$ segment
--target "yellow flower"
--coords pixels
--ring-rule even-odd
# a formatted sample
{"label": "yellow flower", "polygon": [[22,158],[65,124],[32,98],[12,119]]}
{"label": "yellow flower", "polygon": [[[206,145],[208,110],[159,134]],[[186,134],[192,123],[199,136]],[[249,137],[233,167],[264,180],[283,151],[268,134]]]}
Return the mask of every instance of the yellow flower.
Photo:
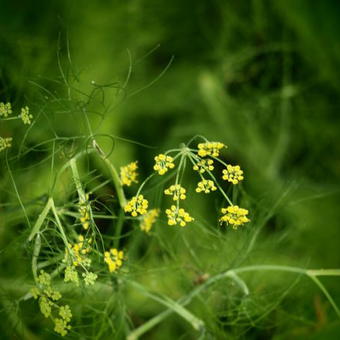
{"label": "yellow flower", "polygon": [[137,161],[130,163],[129,164],[125,166],[120,168],[120,177],[122,185],[130,186],[133,182],[136,183],[138,183],[137,177],[138,175],[137,170],[138,168]]}
{"label": "yellow flower", "polygon": [[156,220],[159,215],[159,210],[157,209],[151,209],[147,214],[143,216],[143,219],[140,225],[140,229],[145,232],[148,233],[151,229]]}
{"label": "yellow flower", "polygon": [[206,193],[210,193],[212,191],[218,190],[217,189],[213,181],[212,180],[208,180],[204,179],[197,184],[196,192],[198,193],[202,192]]}
{"label": "yellow flower", "polygon": [[2,116],[6,118],[8,116],[12,113],[11,103],[0,103],[0,117]]}
{"label": "yellow flower", "polygon": [[219,220],[221,223],[226,222],[226,223],[231,225],[233,229],[237,229],[237,227],[242,225],[250,221],[247,217],[248,213],[249,213],[247,209],[245,209],[241,208],[236,205],[232,206],[228,206],[227,208],[222,208],[221,211],[223,215]]}
{"label": "yellow flower", "polygon": [[214,163],[212,159],[202,159],[196,163],[193,167],[193,170],[197,171],[201,173],[203,173],[206,171],[212,171],[214,168],[213,163]]}
{"label": "yellow flower", "polygon": [[80,221],[84,229],[86,230],[89,228],[90,224],[90,205],[88,201],[88,195],[86,195],[86,200],[79,200],[79,206],[78,210],[80,214]]}
{"label": "yellow flower", "polygon": [[65,336],[67,333],[70,328],[71,330],[71,327],[66,320],[58,318],[56,318],[52,321],[54,321],[55,325],[54,329],[57,334],[58,332],[61,336]]}
{"label": "yellow flower", "polygon": [[76,266],[70,265],[66,267],[64,273],[64,281],[67,282],[72,282],[76,284],[76,286],[79,286],[79,280],[78,273],[75,267]]}
{"label": "yellow flower", "polygon": [[6,149],[6,148],[10,148],[12,146],[11,142],[12,144],[12,137],[5,138],[1,137],[0,138],[0,152]]}
{"label": "yellow flower", "polygon": [[111,251],[106,251],[104,254],[104,260],[107,264],[110,272],[114,272],[118,270],[122,265],[123,263],[122,261],[124,257],[124,255],[123,251],[119,251],[115,248],[111,249],[109,250]]}
{"label": "yellow flower", "polygon": [[219,142],[207,142],[205,143],[199,143],[198,146],[198,154],[200,157],[204,157],[209,156],[218,157],[219,155],[219,150],[226,146],[223,143]]}
{"label": "yellow flower", "polygon": [[26,106],[22,108],[21,111],[20,117],[25,125],[30,125],[32,123],[33,115],[29,113],[29,107]]}
{"label": "yellow flower", "polygon": [[170,209],[166,209],[166,213],[168,218],[168,225],[173,226],[178,224],[182,227],[183,227],[188,223],[193,221],[194,220],[183,208],[179,208],[174,205],[172,205]]}
{"label": "yellow flower", "polygon": [[63,305],[65,306],[60,306],[59,313],[60,317],[66,321],[66,322],[70,322],[72,317],[72,315],[70,307],[67,305]]}
{"label": "yellow flower", "polygon": [[47,318],[51,315],[52,310],[51,307],[54,304],[45,296],[43,296],[39,298],[39,305],[41,313]]}
{"label": "yellow flower", "polygon": [[85,284],[86,286],[90,285],[94,285],[94,284],[98,277],[98,275],[92,272],[85,272],[87,273],[83,273],[82,276],[84,279]]}
{"label": "yellow flower", "polygon": [[177,184],[176,185],[172,185],[164,191],[164,194],[167,195],[173,196],[173,200],[176,201],[180,200],[185,200],[186,198],[186,189],[181,186],[182,185]]}
{"label": "yellow flower", "polygon": [[[90,246],[92,242],[92,239],[85,240],[83,236],[79,234],[78,238],[78,242],[72,245],[70,245],[71,253],[72,253],[73,265],[74,266],[76,267],[81,265],[86,267],[90,266],[92,260],[87,257],[87,256],[91,251],[92,250]],[[68,249],[66,253],[67,254],[68,253]],[[67,259],[67,255],[66,256]]]}
{"label": "yellow flower", "polygon": [[158,154],[160,155],[154,157],[155,161],[154,170],[158,172],[159,175],[163,175],[170,169],[174,168],[175,164],[174,165],[174,160],[171,156],[167,156],[164,154]]}
{"label": "yellow flower", "polygon": [[129,212],[134,217],[136,217],[138,214],[143,215],[147,213],[148,203],[148,202],[144,197],[143,195],[137,195],[139,196],[134,196],[126,205],[124,209],[126,211],[124,212]]}
{"label": "yellow flower", "polygon": [[228,164],[226,169],[223,170],[223,174],[222,179],[234,184],[237,184],[244,179],[243,172],[240,167],[239,165],[233,166],[229,164]]}

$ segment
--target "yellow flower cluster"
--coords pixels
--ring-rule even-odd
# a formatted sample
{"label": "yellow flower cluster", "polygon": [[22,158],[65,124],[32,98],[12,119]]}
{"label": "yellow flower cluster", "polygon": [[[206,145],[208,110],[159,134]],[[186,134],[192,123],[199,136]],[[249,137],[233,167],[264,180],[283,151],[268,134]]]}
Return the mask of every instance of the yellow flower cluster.
{"label": "yellow flower cluster", "polygon": [[154,159],[155,161],[154,170],[158,172],[159,175],[164,175],[168,170],[173,168],[175,167],[174,160],[171,156],[167,156],[164,154],[159,154],[157,157],[156,155]]}
{"label": "yellow flower cluster", "polygon": [[83,266],[87,267],[91,265],[91,261],[87,256],[91,251],[91,247],[92,239],[85,240],[83,236],[79,234],[78,238],[78,242],[70,246],[72,252],[73,258],[73,266],[77,267],[78,266]]}
{"label": "yellow flower cluster", "polygon": [[244,179],[243,172],[240,167],[239,165],[233,166],[229,164],[228,164],[226,169],[223,170],[223,177],[222,175],[223,180],[225,180],[233,184],[237,184]]}
{"label": "yellow flower cluster", "polygon": [[80,215],[80,221],[84,229],[86,230],[89,228],[90,224],[90,205],[88,201],[88,195],[86,195],[86,200],[80,200],[79,202],[79,206],[78,210]]}
{"label": "yellow flower cluster", "polygon": [[199,192],[210,193],[212,191],[218,190],[217,189],[217,188],[212,180],[203,179],[203,180],[198,183],[197,185],[196,192],[201,193]]}
{"label": "yellow flower cluster", "polygon": [[138,175],[137,170],[138,168],[137,161],[130,163],[129,164],[125,166],[120,168],[120,178],[122,185],[130,186],[133,182],[136,183],[138,183],[137,177]]}
{"label": "yellow flower cluster", "polygon": [[[52,288],[51,281],[51,276],[47,273],[42,270],[37,278],[37,286],[31,289],[31,293],[34,299],[39,299],[38,301],[41,313],[47,318],[51,317],[55,325],[54,330],[61,335],[65,336],[70,328],[69,322],[71,321],[72,315],[70,307],[67,305],[59,306],[56,301],[60,300],[61,296],[60,292]],[[58,316],[56,316],[55,312],[56,308],[58,311]]]}
{"label": "yellow flower cluster", "polygon": [[[97,275],[85,269],[91,266],[91,259],[87,255],[92,251],[91,247],[92,239],[85,240],[83,236],[79,234],[78,238],[78,242],[72,245],[69,245],[70,249],[69,251],[67,248],[64,261],[70,263],[70,259],[72,263],[67,265],[65,269],[64,276],[64,282],[74,282],[78,287],[79,283],[79,278],[77,268],[80,265],[86,272],[82,274],[83,280],[84,278],[85,285],[93,285],[96,279],[97,279]],[[70,251],[71,255],[68,255]]]}
{"label": "yellow flower cluster", "polygon": [[76,286],[79,286],[79,280],[78,273],[74,265],[69,265],[65,268],[64,275],[64,281],[67,282],[72,282],[76,284]]}
{"label": "yellow flower cluster", "polygon": [[126,205],[124,208],[125,212],[128,212],[134,217],[138,216],[138,214],[143,215],[147,213],[148,203],[148,202],[144,197],[143,195],[137,195],[139,196],[134,196]]}
{"label": "yellow flower cluster", "polygon": [[7,102],[9,103],[4,104],[6,103],[0,103],[0,117],[2,117],[2,116],[6,118],[7,117],[12,114],[12,110],[11,103]]}
{"label": "yellow flower cluster", "polygon": [[198,154],[200,157],[204,157],[209,156],[218,157],[219,155],[219,151],[225,146],[223,143],[219,142],[207,142],[205,143],[199,143],[198,146]]}
{"label": "yellow flower cluster", "polygon": [[185,200],[186,198],[186,189],[181,186],[180,184],[175,184],[177,185],[172,185],[164,191],[164,194],[167,195],[173,196],[173,200],[176,201],[181,200]]}
{"label": "yellow flower cluster", "polygon": [[122,261],[124,257],[124,255],[123,251],[118,251],[115,247],[114,249],[110,249],[110,251],[106,251],[104,254],[104,260],[107,264],[110,272],[114,272],[118,270],[122,265],[123,263]]}
{"label": "yellow flower cluster", "polygon": [[191,222],[194,220],[183,208],[179,208],[174,205],[172,205],[170,209],[166,209],[166,213],[168,218],[168,225],[173,226],[179,224],[181,227],[185,227],[187,223]]}
{"label": "yellow flower cluster", "polygon": [[203,173],[206,171],[212,171],[214,168],[213,163],[214,163],[212,159],[202,159],[196,163],[193,167],[193,170],[197,171],[201,173]]}
{"label": "yellow flower cluster", "polygon": [[87,273],[83,273],[82,276],[84,280],[86,286],[91,285],[93,285],[97,279],[98,277],[98,275],[92,272],[85,272]]}
{"label": "yellow flower cluster", "polygon": [[1,137],[0,137],[0,152],[6,149],[11,147],[12,145],[12,137],[5,138]]}
{"label": "yellow flower cluster", "polygon": [[227,208],[222,208],[221,211],[223,215],[220,219],[219,219],[221,223],[226,222],[226,223],[231,225],[233,229],[237,229],[237,227],[242,225],[250,221],[247,217],[248,213],[249,213],[247,209],[245,209],[241,208],[236,205],[232,206],[228,206]]}
{"label": "yellow flower cluster", "polygon": [[142,221],[140,225],[140,229],[145,232],[148,233],[151,229],[156,220],[159,215],[159,210],[157,209],[153,209],[149,211],[144,215]]}
{"label": "yellow flower cluster", "polygon": [[61,306],[59,309],[59,318],[55,318],[54,321],[55,325],[54,330],[61,335],[64,336],[66,335],[68,331],[71,327],[69,324],[70,320],[71,322],[72,314],[70,308],[68,305],[64,305],[66,306]]}
{"label": "yellow flower cluster", "polygon": [[30,125],[32,123],[33,115],[29,113],[29,108],[30,107],[26,106],[22,108],[21,111],[20,117],[25,125]]}

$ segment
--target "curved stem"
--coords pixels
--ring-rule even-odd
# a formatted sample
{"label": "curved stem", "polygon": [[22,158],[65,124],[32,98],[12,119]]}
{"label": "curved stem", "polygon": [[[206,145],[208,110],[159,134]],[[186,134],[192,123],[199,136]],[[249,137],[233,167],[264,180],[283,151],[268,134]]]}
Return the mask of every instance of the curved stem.
{"label": "curved stem", "polygon": [[[216,275],[207,280],[207,281],[192,291],[186,296],[176,301],[183,306],[189,304],[192,300],[192,299],[214,283],[225,278],[231,278],[243,289],[244,293],[248,293],[248,289],[244,282],[235,274],[254,271],[282,271],[306,275],[308,277],[317,285],[324,294],[332,306],[336,313],[340,317],[340,310],[327,290],[317,278],[318,275],[323,276],[329,275],[330,276],[340,276],[340,269],[318,270],[309,270],[302,268],[290,266],[270,265],[254,265],[231,269]],[[161,322],[173,313],[172,309],[167,309],[131,332],[128,337],[128,340],[135,340]]]}
{"label": "curved stem", "polygon": [[117,195],[121,209],[122,208],[123,210],[126,204],[126,200],[125,196],[119,176],[116,169],[109,159],[104,157],[103,155],[98,152],[101,158],[107,166],[110,172],[113,182],[115,188],[117,193]]}

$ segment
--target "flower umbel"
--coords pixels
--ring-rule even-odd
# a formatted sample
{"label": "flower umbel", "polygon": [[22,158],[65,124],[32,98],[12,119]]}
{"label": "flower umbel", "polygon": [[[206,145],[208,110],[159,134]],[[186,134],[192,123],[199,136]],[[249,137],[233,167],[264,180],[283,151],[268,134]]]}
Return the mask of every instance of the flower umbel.
{"label": "flower umbel", "polygon": [[164,191],[164,194],[167,195],[173,196],[173,200],[176,201],[181,200],[185,200],[186,198],[186,189],[181,186],[180,184],[175,184],[177,185],[172,185]]}
{"label": "flower umbel", "polygon": [[214,168],[213,163],[214,163],[212,159],[202,159],[196,163],[193,167],[193,170],[197,171],[203,174],[206,171],[212,171]]}
{"label": "flower umbel", "polygon": [[174,168],[175,164],[174,163],[174,159],[170,156],[168,156],[164,154],[158,154],[160,155],[154,157],[155,161],[154,170],[158,172],[159,175],[163,175],[170,169]]}
{"label": "flower umbel", "polygon": [[129,164],[125,166],[120,168],[120,177],[122,185],[130,186],[133,182],[136,183],[138,183],[137,177],[138,175],[137,170],[138,168],[137,161],[130,163]]}
{"label": "flower umbel", "polygon": [[168,225],[173,226],[179,224],[181,227],[185,227],[187,223],[191,222],[194,220],[183,208],[179,208],[174,205],[172,205],[170,209],[166,209],[166,213],[168,218]]}
{"label": "flower umbel", "polygon": [[[37,278],[37,286],[31,289],[31,294],[35,299],[39,298],[38,302],[41,312],[46,318],[51,317],[55,325],[54,330],[61,335],[65,336],[70,328],[69,322],[71,321],[72,315],[70,307],[68,305],[60,306],[56,303],[61,297],[60,292],[52,288],[51,283],[51,276],[47,273],[42,270]],[[58,309],[58,317],[56,317],[56,309]]]}
{"label": "flower umbel", "polygon": [[[70,245],[73,261],[72,265],[76,267],[78,266],[82,266],[89,267],[91,263],[91,259],[88,258],[87,255],[91,250],[90,244],[92,243],[92,239],[85,240],[83,236],[79,234],[78,238],[78,242],[72,245]],[[68,249],[67,252],[68,254]]]}
{"label": "flower umbel", "polygon": [[104,260],[107,264],[110,272],[114,272],[118,270],[122,265],[123,263],[122,261],[124,257],[124,255],[123,251],[119,251],[115,248],[111,249],[109,250],[111,251],[106,251],[104,254]]}
{"label": "flower umbel", "polygon": [[223,215],[219,220],[221,223],[226,222],[226,223],[231,225],[233,229],[238,229],[236,228],[250,221],[247,217],[248,213],[249,213],[247,209],[245,209],[241,208],[236,205],[233,206],[229,206],[226,208],[222,208],[221,211]]}
{"label": "flower umbel", "polygon": [[213,191],[217,190],[217,188],[212,180],[208,180],[204,179],[197,184],[196,192],[198,193],[203,192],[207,194]]}
{"label": "flower umbel", "polygon": [[55,332],[61,334],[59,335],[64,336],[66,335],[68,331],[71,327],[66,320],[59,318],[55,318],[57,319],[54,319],[55,326],[54,328]]}
{"label": "flower umbel", "polygon": [[137,195],[139,196],[134,196],[126,205],[124,209],[126,211],[124,212],[128,212],[134,217],[136,217],[138,214],[143,215],[147,213],[148,203],[148,202],[144,197],[143,195]]}
{"label": "flower umbel", "polygon": [[33,115],[29,113],[29,108],[30,107],[26,106],[22,108],[21,111],[20,117],[25,125],[30,125],[32,123]]}
{"label": "flower umbel", "polygon": [[86,195],[86,200],[79,200],[79,206],[78,210],[80,214],[80,221],[84,229],[86,230],[89,228],[90,224],[90,204],[88,201],[88,195]]}
{"label": "flower umbel", "polygon": [[12,114],[12,112],[11,103],[0,103],[0,117],[2,117],[2,116],[6,118],[7,117]]}
{"label": "flower umbel", "polygon": [[92,272],[85,272],[87,273],[83,273],[82,276],[84,279],[85,284],[86,286],[90,285],[94,285],[94,284],[98,277],[98,275]]}
{"label": "flower umbel", "polygon": [[6,149],[11,147],[12,146],[11,142],[12,144],[12,137],[5,138],[1,137],[0,138],[0,152]]}
{"label": "flower umbel", "polygon": [[199,143],[198,146],[198,154],[200,157],[204,157],[209,156],[218,157],[219,155],[219,151],[225,146],[223,143],[219,142],[207,142],[205,143]]}
{"label": "flower umbel", "polygon": [[140,225],[140,229],[145,232],[148,233],[152,228],[152,227],[156,220],[159,215],[159,210],[157,209],[152,209],[144,215],[142,221]]}
{"label": "flower umbel", "polygon": [[79,280],[78,273],[75,267],[76,266],[70,265],[66,267],[64,273],[64,281],[67,282],[72,282],[76,284],[76,286],[79,286]]}
{"label": "flower umbel", "polygon": [[225,180],[233,184],[237,184],[244,179],[243,172],[240,167],[239,165],[233,166],[229,164],[228,164],[226,169],[223,170],[223,177],[222,175],[223,180]]}

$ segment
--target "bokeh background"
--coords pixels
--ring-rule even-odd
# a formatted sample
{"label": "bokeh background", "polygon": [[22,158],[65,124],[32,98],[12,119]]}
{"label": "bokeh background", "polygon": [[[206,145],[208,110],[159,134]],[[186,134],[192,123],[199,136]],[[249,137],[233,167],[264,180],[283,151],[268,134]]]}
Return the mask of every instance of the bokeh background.
{"label": "bokeh background", "polygon": [[[139,1],[2,1],[0,15],[0,101],[11,101],[14,106],[29,105],[33,114],[41,119],[25,138],[26,144],[33,146],[57,133],[60,137],[77,135],[84,122],[81,114],[72,112],[73,108],[62,109],[50,99],[68,97],[67,84],[79,90],[74,106],[83,93],[89,93],[95,84],[105,85],[103,97],[99,94],[91,103],[93,113],[90,117],[96,133],[111,134],[150,145],[153,149],[123,142],[118,143],[113,158],[118,166],[138,158],[144,174],[150,169],[154,152],[174,147],[198,134],[227,143],[229,161],[242,164],[246,174],[245,191],[254,212],[253,218],[261,227],[250,261],[258,263],[274,263],[314,268],[336,268],[340,266],[340,219],[339,198],[340,160],[339,156],[340,90],[340,3],[336,1],[279,0],[225,1]],[[259,327],[238,325],[227,329],[228,333],[215,333],[215,338],[233,337],[251,339],[290,338],[339,339],[340,324],[321,292],[307,282],[303,281],[269,313]],[[8,324],[15,323],[6,311],[11,303],[11,295],[7,290],[8,282],[29,276],[29,262],[21,236],[26,228],[18,222],[20,214],[9,176],[1,158],[0,179],[0,270],[3,301],[0,331],[4,334]],[[15,170],[15,178],[23,201],[29,202],[45,193],[49,164],[31,168],[42,157],[39,153],[11,164]],[[174,318],[144,339],[196,338],[178,319]],[[14,136],[14,150],[18,149],[26,131],[21,124],[0,124],[0,136]],[[336,300],[340,304],[339,279],[323,280]],[[222,251],[206,259],[207,265],[226,254]],[[144,315],[154,315],[151,307]],[[51,113],[48,123],[43,116]],[[197,208],[205,209],[198,201]]]}

